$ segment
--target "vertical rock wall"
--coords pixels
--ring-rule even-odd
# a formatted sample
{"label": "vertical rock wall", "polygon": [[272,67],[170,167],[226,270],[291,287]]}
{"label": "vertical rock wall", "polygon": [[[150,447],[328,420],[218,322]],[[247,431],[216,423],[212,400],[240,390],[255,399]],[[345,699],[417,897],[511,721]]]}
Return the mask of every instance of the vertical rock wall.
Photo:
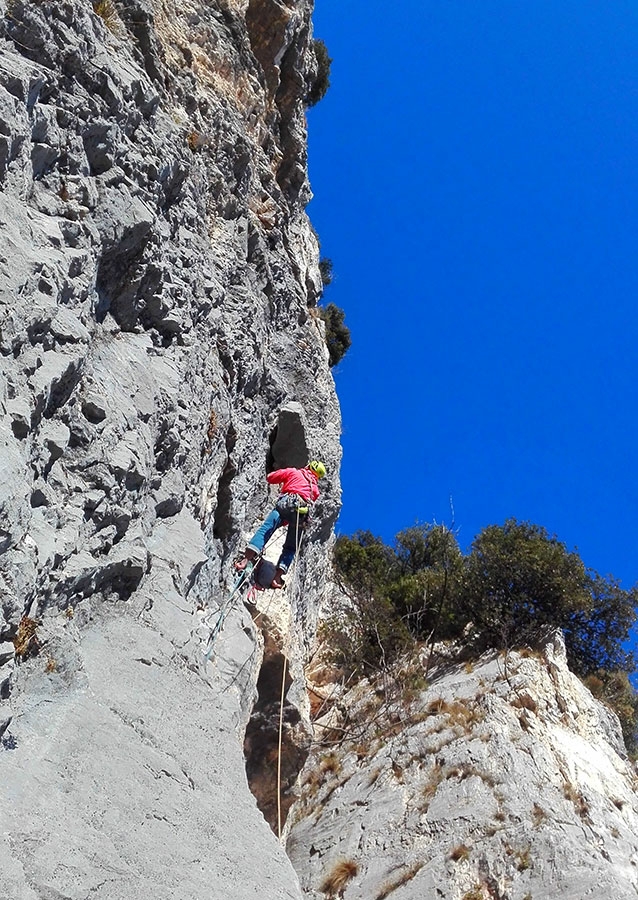
{"label": "vertical rock wall", "polygon": [[298,897],[297,880],[247,788],[241,739],[254,699],[262,649],[244,606],[232,608],[210,665],[203,661],[202,642],[224,597],[231,558],[268,505],[265,468],[306,451],[325,460],[330,474],[290,595],[296,640],[305,642],[323,586],[323,563],[339,505],[339,413],[320,322],[313,313],[320,288],[317,243],[304,210],[308,199],[304,97],[314,76],[309,1],[97,2],[68,1],[30,3],[0,2],[0,736],[0,895],[13,898],[234,897]]}

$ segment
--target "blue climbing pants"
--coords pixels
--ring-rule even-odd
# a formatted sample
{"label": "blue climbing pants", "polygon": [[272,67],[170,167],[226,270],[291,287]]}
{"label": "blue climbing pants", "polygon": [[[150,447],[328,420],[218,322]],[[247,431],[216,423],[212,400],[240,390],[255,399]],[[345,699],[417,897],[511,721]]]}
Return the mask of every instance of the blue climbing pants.
{"label": "blue climbing pants", "polygon": [[[277,566],[283,573],[287,571],[295,556],[297,540],[301,535],[306,516],[300,514],[298,528],[296,520],[289,523],[285,542]],[[287,524],[275,508],[267,517],[263,523],[250,540],[248,547],[260,554],[269,539],[278,528]]]}

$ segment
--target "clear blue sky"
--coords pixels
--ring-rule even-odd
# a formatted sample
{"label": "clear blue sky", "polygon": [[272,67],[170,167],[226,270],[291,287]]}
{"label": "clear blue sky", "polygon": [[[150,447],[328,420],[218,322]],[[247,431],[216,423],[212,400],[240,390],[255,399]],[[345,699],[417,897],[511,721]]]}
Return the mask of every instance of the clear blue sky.
{"label": "clear blue sky", "polygon": [[638,430],[636,413],[638,294],[638,4],[621,0],[407,0],[391,5],[370,0],[316,0],[315,36],[324,39],[333,58],[331,91],[309,114],[311,181],[315,197],[308,210],[336,274],[323,299],[344,307],[354,346],[335,371],[343,418],[343,510],[338,527],[343,534],[364,527],[387,539],[416,521],[451,523],[450,496],[463,549],[483,527],[511,516],[547,527],[601,574],[615,574],[627,588],[638,580],[636,449]]}

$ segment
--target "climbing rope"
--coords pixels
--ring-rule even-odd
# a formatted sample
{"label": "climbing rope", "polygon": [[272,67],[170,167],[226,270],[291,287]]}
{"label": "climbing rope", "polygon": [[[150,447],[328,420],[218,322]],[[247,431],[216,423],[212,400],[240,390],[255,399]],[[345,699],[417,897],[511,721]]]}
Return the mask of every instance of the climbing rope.
{"label": "climbing rope", "polygon": [[[255,568],[261,560],[266,549],[272,538],[271,537],[257,557],[249,562],[236,580],[226,602],[221,606],[217,620],[211,631],[205,655],[206,662],[210,661],[216,641],[231,610],[236,596],[241,593],[242,586],[248,582]],[[282,835],[282,818],[281,789],[282,779],[281,775],[283,735],[283,721],[286,687],[286,678],[288,665],[287,652],[290,635],[288,630],[282,649],[283,661],[279,716],[277,763],[277,801],[278,837],[281,842]],[[296,562],[299,556],[302,539],[302,534],[300,530],[300,512],[297,508],[295,527],[295,554],[292,565],[296,572]]]}
{"label": "climbing rope", "polygon": [[[278,826],[278,837],[281,842],[282,836],[281,786],[282,739],[283,741],[283,716],[285,696],[285,688],[287,669],[287,657],[286,648],[290,635],[288,634],[283,649],[283,659],[279,719],[278,743],[277,764],[277,804]],[[297,510],[295,537],[295,552],[294,563],[296,564],[299,553],[301,541],[299,530],[299,510]]]}
{"label": "climbing rope", "polygon": [[211,630],[209,637],[207,648],[204,655],[206,662],[210,661],[216,640],[233,605],[234,599],[247,578],[251,575],[256,562],[249,561],[246,566],[237,579],[229,596],[221,608],[217,621]]}
{"label": "climbing rope", "polygon": [[[257,556],[252,560],[248,561],[246,567],[240,573],[234,584],[230,594],[225,602],[220,608],[219,614],[217,620],[210,633],[207,648],[204,655],[207,662],[210,661],[216,640],[223,627],[225,621],[231,610],[237,595],[241,593],[241,588],[250,581],[250,576],[260,561],[273,536],[271,536]],[[203,622],[207,625],[207,620]]]}

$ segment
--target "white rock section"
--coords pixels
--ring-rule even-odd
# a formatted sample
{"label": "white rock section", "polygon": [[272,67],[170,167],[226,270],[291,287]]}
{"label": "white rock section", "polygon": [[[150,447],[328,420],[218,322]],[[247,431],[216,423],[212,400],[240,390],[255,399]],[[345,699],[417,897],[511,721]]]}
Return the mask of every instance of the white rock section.
{"label": "white rock section", "polygon": [[[285,465],[292,446],[325,460],[330,472],[290,598],[295,621],[310,633],[339,502],[339,413],[321,325],[313,314],[320,289],[317,242],[304,209],[308,201],[304,99],[315,69],[308,0],[191,0],[178,4],[128,0],[93,5],[87,0],[33,3],[0,0],[0,897],[114,900],[134,898],[299,898],[298,880],[248,790],[242,741],[256,695],[262,647],[249,613],[238,603],[227,618],[219,653],[204,666],[202,617],[223,605],[240,542],[269,508],[265,474],[274,452]],[[25,615],[37,622],[38,653],[14,659],[12,642]]]}
{"label": "white rock section", "polygon": [[[341,895],[345,900],[448,898],[455,900],[550,898],[577,900],[592,897],[634,898],[638,890],[638,812],[636,771],[626,756],[617,718],[568,671],[562,638],[555,637],[537,655],[517,654],[481,659],[477,664],[440,666],[429,674],[429,687],[414,699],[405,693],[416,672],[405,675],[385,706],[382,687],[376,694],[366,682],[339,700],[338,709],[350,708],[352,738],[333,751],[326,747],[313,750],[300,777],[301,799],[292,810],[288,850],[307,897],[317,900],[329,894],[327,878],[344,862],[354,863]],[[317,736],[330,734],[325,729],[345,721],[335,706]]]}

